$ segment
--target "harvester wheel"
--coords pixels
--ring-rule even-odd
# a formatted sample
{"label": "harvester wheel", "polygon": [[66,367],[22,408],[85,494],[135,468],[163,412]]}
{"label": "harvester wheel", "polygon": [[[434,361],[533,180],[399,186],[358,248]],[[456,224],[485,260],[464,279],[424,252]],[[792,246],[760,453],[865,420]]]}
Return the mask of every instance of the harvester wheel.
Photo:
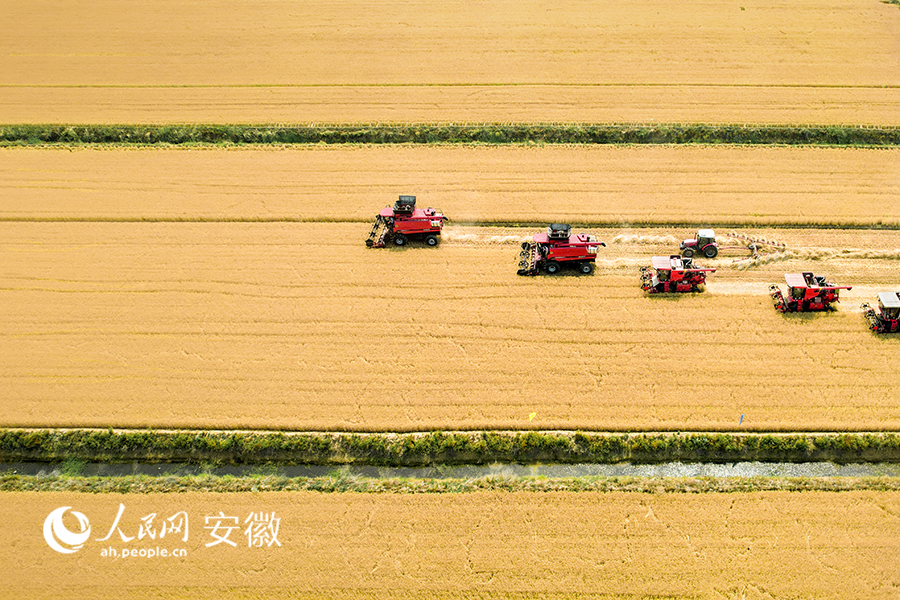
{"label": "harvester wheel", "polygon": [[585,263],[581,263],[580,267],[580,272],[587,275],[592,273],[594,269],[594,265],[591,263],[587,262]]}
{"label": "harvester wheel", "polygon": [[705,248],[703,252],[706,257],[711,259],[716,257],[718,252],[718,251],[717,247],[713,246],[709,246]]}
{"label": "harvester wheel", "polygon": [[691,248],[685,248],[682,253],[682,256],[686,258],[690,258],[694,256],[694,250]]}
{"label": "harvester wheel", "polygon": [[439,241],[436,235],[429,235],[425,238],[425,242],[426,242],[428,246],[432,246],[432,247],[437,245]]}
{"label": "harvester wheel", "polygon": [[559,271],[560,267],[559,263],[553,261],[549,261],[546,265],[546,269],[547,273],[551,274],[555,274]]}
{"label": "harvester wheel", "polygon": [[407,239],[405,235],[401,234],[395,234],[393,238],[393,241],[395,245],[399,246],[403,246],[407,243]]}

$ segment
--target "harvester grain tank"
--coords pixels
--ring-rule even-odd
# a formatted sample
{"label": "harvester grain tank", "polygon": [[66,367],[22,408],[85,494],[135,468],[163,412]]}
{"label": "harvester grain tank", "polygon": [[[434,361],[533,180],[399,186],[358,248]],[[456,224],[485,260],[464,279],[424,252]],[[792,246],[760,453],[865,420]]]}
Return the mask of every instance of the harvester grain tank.
{"label": "harvester grain tank", "polygon": [[598,248],[607,244],[599,241],[596,237],[584,234],[572,234],[570,225],[554,223],[549,225],[547,232],[534,235],[531,242],[523,242],[520,257],[518,275],[536,275],[542,270],[554,275],[565,265],[575,266],[583,274],[593,273]]}
{"label": "harvester grain tank", "polygon": [[656,256],[651,258],[651,267],[641,267],[642,289],[650,293],[696,292],[701,290],[700,286],[705,284],[707,273],[715,273],[715,268],[705,268],[694,264],[692,258],[683,258],[677,254],[672,256]]}
{"label": "harvester grain tank", "polygon": [[793,312],[820,311],[830,309],[832,303],[839,302],[839,296],[840,290],[851,290],[852,286],[839,286],[827,281],[825,277],[817,276],[810,272],[792,273],[784,275],[787,286],[787,295],[785,296],[777,285],[770,285],[770,295],[776,309],[783,313]]}
{"label": "harvester grain tank", "polygon": [[878,295],[878,309],[873,308],[867,303],[861,306],[868,325],[871,330],[878,333],[894,333],[900,331],[900,291],[895,292],[880,292]]}
{"label": "harvester grain tank", "polygon": [[368,247],[382,248],[391,241],[398,246],[404,246],[410,239],[423,239],[428,246],[434,246],[438,244],[444,222],[448,220],[444,215],[434,208],[416,208],[416,197],[409,195],[400,195],[398,200],[393,207],[384,207],[376,217],[366,243]]}

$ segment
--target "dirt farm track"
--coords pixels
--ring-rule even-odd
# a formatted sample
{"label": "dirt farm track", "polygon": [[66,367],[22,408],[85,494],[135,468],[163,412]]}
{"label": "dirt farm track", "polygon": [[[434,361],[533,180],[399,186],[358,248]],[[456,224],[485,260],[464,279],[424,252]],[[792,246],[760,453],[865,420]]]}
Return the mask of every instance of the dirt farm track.
{"label": "dirt farm track", "polygon": [[[450,224],[439,247],[371,250],[363,245],[372,215],[400,192],[413,193],[461,221],[496,218],[510,222],[586,219],[622,223],[646,215],[676,223],[709,213],[762,222],[895,223],[890,184],[897,177],[896,151],[763,148],[361,148],[310,150],[4,150],[5,221],[0,222],[2,385],[16,401],[0,404],[0,424],[11,426],[117,426],[391,430],[470,429],[474,428],[880,430],[900,427],[894,364],[900,339],[868,332],[858,306],[899,285],[900,233],[849,229],[750,229],[746,232],[782,240],[793,253],[741,271],[727,255],[707,262],[718,269],[704,294],[647,298],[638,286],[637,269],[654,255],[669,254],[692,230],[674,226],[585,228],[606,241],[595,275],[521,278],[515,275],[518,244],[540,228]],[[782,283],[785,271],[812,270],[854,288],[831,314],[781,316],[770,306],[768,283]]]}

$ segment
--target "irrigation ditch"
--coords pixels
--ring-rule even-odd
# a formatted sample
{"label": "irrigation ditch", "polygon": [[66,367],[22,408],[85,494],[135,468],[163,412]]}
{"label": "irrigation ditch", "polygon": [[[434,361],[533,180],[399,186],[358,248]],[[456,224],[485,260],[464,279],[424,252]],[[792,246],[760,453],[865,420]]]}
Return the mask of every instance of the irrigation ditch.
{"label": "irrigation ditch", "polygon": [[374,124],[363,125],[327,124],[276,126],[241,124],[226,125],[200,124],[138,125],[16,124],[0,125],[0,145],[83,144],[157,145],[162,144],[481,144],[751,144],[893,147],[900,145],[900,127],[888,126],[828,125],[684,124],[553,124],[486,123],[482,124]]}
{"label": "irrigation ditch", "polygon": [[181,491],[281,491],[436,493],[487,490],[526,491],[559,491],[722,492],[764,490],[900,490],[900,434],[889,432],[849,433],[610,433],[555,431],[494,431],[385,433],[205,431],[87,429],[1,429],[0,434],[0,491],[61,491],[141,493]]}
{"label": "irrigation ditch", "polygon": [[214,431],[198,430],[32,429],[0,429],[0,463],[23,462],[53,463],[71,459],[95,463],[163,463],[227,465],[426,467],[436,465],[482,465],[498,463],[536,464],[699,463],[775,462],[790,463],[830,462],[837,464],[868,463],[900,463],[900,433],[890,432],[729,433],[689,432],[625,433],[566,431],[480,431],[388,433]]}

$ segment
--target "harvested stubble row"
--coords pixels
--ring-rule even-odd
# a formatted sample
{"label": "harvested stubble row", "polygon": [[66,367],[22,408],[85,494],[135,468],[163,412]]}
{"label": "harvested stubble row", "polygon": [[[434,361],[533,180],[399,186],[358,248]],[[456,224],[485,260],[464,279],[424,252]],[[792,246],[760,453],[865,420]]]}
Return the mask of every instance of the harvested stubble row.
{"label": "harvested stubble row", "polygon": [[900,75],[897,70],[900,19],[896,7],[875,0],[851,3],[836,0],[777,0],[744,6],[689,0],[661,5],[654,1],[582,3],[509,0],[461,5],[432,0],[414,3],[381,3],[376,9],[362,0],[318,2],[301,6],[288,0],[224,6],[220,2],[160,0],[151,6],[101,0],[84,5],[43,1],[11,3],[3,14],[6,30],[0,42],[0,81],[4,82],[0,122],[114,123],[233,122],[623,122],[723,122],[896,124],[900,108]]}
{"label": "harvested stubble row", "polygon": [[[0,380],[12,401],[0,405],[0,423],[9,426],[118,426],[392,430],[485,428],[590,429],[899,429],[894,366],[899,339],[871,335],[856,307],[879,289],[896,285],[896,261],[843,258],[819,262],[835,280],[855,284],[837,313],[785,317],[773,311],[766,283],[780,281],[783,272],[810,266],[802,261],[787,261],[739,272],[724,258],[705,295],[648,299],[638,288],[636,265],[666,251],[677,230],[657,231],[660,244],[616,243],[604,250],[595,276],[516,277],[517,229],[463,228],[476,239],[447,240],[437,248],[370,250],[362,245],[363,224],[283,223],[4,223],[1,336],[4,350]],[[788,241],[817,240],[824,246],[838,245],[847,232],[813,231],[781,236]],[[866,233],[870,245],[885,249],[898,242],[896,232]],[[594,231],[609,240],[616,230]]]}
{"label": "harvested stubble row", "polygon": [[833,226],[900,226],[896,205],[896,183],[900,178],[900,150],[692,146],[640,147],[545,146],[541,147],[436,147],[402,146],[260,148],[178,148],[174,149],[0,148],[0,219],[119,220],[263,220],[354,221],[370,223],[375,214],[402,193],[417,194],[420,206],[438,206],[455,222],[531,222],[612,223],[786,224]]}
{"label": "harvested stubble row", "polygon": [[[422,598],[605,598],[662,597],[721,598],[805,597],[886,599],[896,597],[900,568],[896,559],[900,537],[900,496],[897,492],[673,494],[532,492],[456,494],[324,494],[308,492],[237,494],[95,494],[26,492],[0,494],[0,531],[7,542],[0,550],[0,560],[9,567],[1,588],[7,596],[116,598],[136,594],[165,598],[313,597]],[[63,505],[84,513],[97,532],[74,557],[50,551],[39,533],[44,516]],[[278,520],[277,543],[250,548],[243,526],[229,533],[234,545],[205,546],[215,540],[203,519],[221,514],[243,519],[262,510]],[[135,536],[144,516],[154,512],[158,520],[185,513],[191,526],[186,543],[179,531],[164,538],[98,541],[111,527],[121,502],[125,509],[118,524],[123,535]],[[107,558],[100,553],[108,550],[185,549],[186,558]]]}

